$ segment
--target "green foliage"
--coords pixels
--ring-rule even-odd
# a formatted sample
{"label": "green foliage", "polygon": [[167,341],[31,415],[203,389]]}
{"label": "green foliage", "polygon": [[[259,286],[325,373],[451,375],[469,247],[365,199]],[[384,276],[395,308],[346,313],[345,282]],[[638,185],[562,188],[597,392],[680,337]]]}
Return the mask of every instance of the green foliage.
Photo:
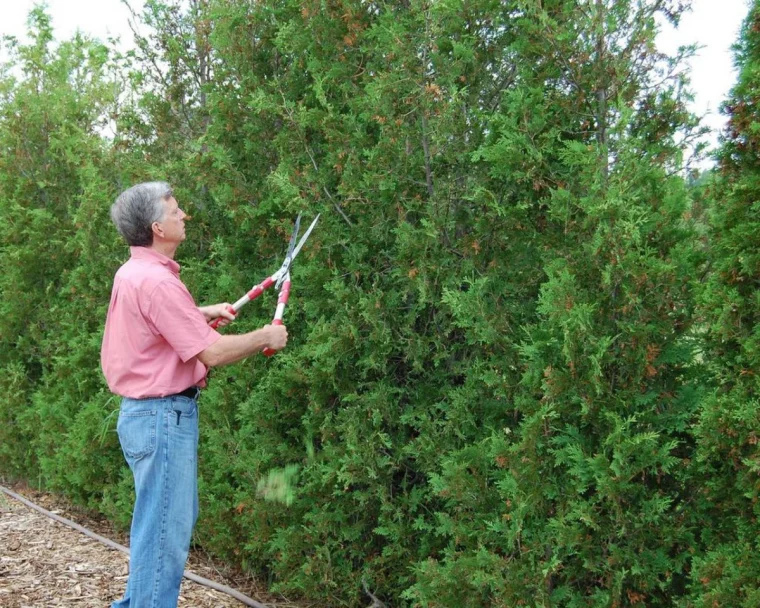
{"label": "green foliage", "polygon": [[32,42],[26,46],[6,39],[6,49],[19,77],[4,73],[0,109],[0,194],[2,221],[0,225],[0,291],[3,295],[0,311],[0,364],[7,387],[2,407],[12,423],[0,428],[0,445],[4,445],[2,467],[5,474],[49,479],[59,462],[61,439],[72,426],[82,404],[93,398],[104,387],[97,368],[100,332],[109,290],[108,275],[115,267],[114,239],[107,225],[107,202],[114,195],[113,158],[101,133],[115,100],[114,77],[115,64],[102,44],[79,37],[54,47],[49,17],[39,8],[30,14]]}
{"label": "green foliage", "polygon": [[[291,338],[286,351],[215,370],[201,400],[200,514],[195,542],[263,577],[273,589],[333,606],[364,606],[363,585],[392,606],[652,606],[725,604],[732,594],[753,602],[756,396],[754,392],[756,233],[747,213],[754,186],[745,166],[748,134],[727,142],[722,175],[693,189],[680,176],[683,145],[700,130],[686,108],[688,82],[654,46],[657,18],[678,19],[676,2],[570,1],[265,2],[150,0],[142,17],[146,33],[127,57],[83,37],[56,45],[44,10],[31,14],[32,44],[6,41],[12,59],[0,72],[0,291],[0,475],[32,479],[128,525],[133,489],[114,434],[117,405],[99,374],[99,349],[112,275],[128,254],[107,220],[110,203],[122,188],[145,179],[167,179],[193,218],[179,256],[184,278],[199,304],[233,299],[279,265],[296,213],[323,217],[293,269],[294,286],[286,319]],[[274,304],[269,294],[246,308],[228,331],[245,332],[269,321]],[[753,106],[733,122],[739,134]]]}
{"label": "green foliage", "polygon": [[757,203],[760,168],[757,160],[759,115],[755,103],[760,85],[757,68],[760,57],[760,10],[757,2],[753,2],[736,47],[736,61],[740,76],[724,107],[728,123],[718,155],[718,169],[705,186],[708,256],[710,265],[704,270],[700,293],[700,320],[703,326],[704,355],[710,370],[711,392],[704,402],[694,431],[698,447],[693,467],[702,516],[701,541],[707,552],[696,561],[691,598],[693,606],[734,605],[743,607],[757,605],[760,570],[755,556],[758,536],[758,450],[756,432],[758,421],[758,387],[757,372],[760,362],[758,318],[760,311],[757,286],[760,275],[760,208]]}

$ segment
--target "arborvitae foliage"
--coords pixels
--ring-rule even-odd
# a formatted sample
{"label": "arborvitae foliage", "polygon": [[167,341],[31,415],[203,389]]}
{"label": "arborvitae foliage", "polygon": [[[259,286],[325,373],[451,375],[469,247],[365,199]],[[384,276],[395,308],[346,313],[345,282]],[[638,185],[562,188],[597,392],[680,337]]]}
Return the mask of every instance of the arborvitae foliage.
{"label": "arborvitae foliage", "polygon": [[519,335],[518,384],[506,377],[502,424],[480,440],[443,456],[431,486],[445,501],[434,530],[449,540],[444,558],[419,564],[417,585],[406,595],[426,604],[463,605],[668,605],[682,590],[692,540],[684,504],[689,494],[682,461],[690,452],[686,429],[698,403],[693,392],[684,388],[693,356],[689,338],[692,301],[688,286],[692,268],[693,233],[685,218],[689,201],[682,180],[671,175],[679,160],[676,133],[694,124],[684,107],[683,82],[666,78],[667,86],[654,88],[663,67],[653,49],[654,16],[667,7],[661,3],[607,2],[586,3],[521,3],[519,37],[511,47],[516,67],[515,85],[503,94],[503,107],[477,156],[490,165],[494,192],[524,211],[522,240],[536,251],[533,273],[541,278],[536,317]]}
{"label": "arborvitae foliage", "polygon": [[739,79],[722,109],[729,119],[718,154],[719,168],[709,186],[709,232],[707,240],[709,260],[701,293],[701,326],[704,331],[705,357],[714,386],[711,397],[705,400],[695,432],[698,444],[695,472],[696,498],[702,515],[701,542],[709,553],[696,561],[692,591],[695,606],[757,606],[760,601],[760,559],[758,555],[759,524],[758,479],[760,452],[758,448],[760,344],[760,302],[758,287],[760,280],[760,139],[760,71],[760,3],[753,2],[735,49]]}
{"label": "arborvitae foliage", "polygon": [[[690,455],[687,428],[697,403],[689,389],[693,235],[676,134],[695,127],[684,107],[683,83],[654,49],[655,17],[677,18],[677,2],[618,0],[382,2],[196,1],[186,10],[176,0],[146,3],[147,29],[131,66],[123,65],[121,94],[109,100],[93,99],[85,118],[110,114],[117,133],[105,143],[85,120],[83,151],[54,158],[57,172],[72,162],[73,174],[61,176],[55,239],[35,228],[29,236],[51,257],[66,254],[59,267],[30,259],[29,276],[18,270],[2,286],[24,285],[26,299],[4,299],[3,339],[18,332],[30,347],[4,359],[2,418],[21,422],[0,428],[0,471],[32,475],[125,521],[132,493],[113,432],[117,400],[111,400],[98,377],[97,349],[112,273],[127,254],[107,223],[107,207],[120,188],[139,180],[161,178],[174,183],[180,203],[194,216],[179,256],[185,279],[199,303],[235,299],[278,266],[296,213],[323,217],[293,270],[294,287],[286,317],[291,339],[286,351],[215,371],[202,400],[201,511],[196,540],[268,579],[277,589],[331,605],[364,605],[363,584],[392,606],[665,606],[682,594],[690,546],[683,459]],[[13,135],[24,87],[51,95],[74,95],[54,78],[36,86],[31,75],[20,84],[5,80],[0,139]],[[295,501],[288,507],[267,502],[256,487],[283,466],[296,483]],[[30,302],[44,299],[44,284],[72,295],[43,313],[33,340],[22,333]],[[275,300],[269,295],[246,307],[230,332],[251,329],[271,319]],[[21,241],[2,250],[3,269],[27,250]],[[34,199],[9,196],[26,215],[36,216]],[[15,166],[0,166],[0,188],[16,179]],[[68,208],[75,199],[84,223]],[[98,152],[99,163],[77,164]]]}
{"label": "arborvitae foliage", "polygon": [[[109,180],[113,167],[104,137],[118,90],[109,51],[103,44],[79,37],[56,46],[49,18],[41,9],[35,9],[29,16],[31,43],[26,45],[9,38],[3,42],[10,60],[0,80],[0,260],[0,375],[4,394],[0,407],[0,468],[6,474],[51,479],[44,470],[65,470],[67,475],[94,473],[100,478],[88,491],[102,488],[103,478],[92,461],[80,461],[80,467],[61,468],[63,434],[75,427],[82,406],[97,395],[97,409],[105,413],[105,397],[98,368],[98,346],[112,265],[109,261],[115,239],[107,222],[107,203],[116,192]],[[93,430],[88,421],[87,434]]]}
{"label": "arborvitae foliage", "polygon": [[[481,107],[499,103],[497,87],[510,85],[512,67],[502,59],[511,38],[510,13],[493,3],[392,6],[345,2],[330,5],[294,3],[214,7],[212,41],[219,58],[208,98],[211,119],[207,141],[212,159],[201,167],[217,203],[254,240],[230,239],[218,246],[219,259],[245,276],[261,275],[261,255],[273,265],[282,250],[288,220],[300,210],[324,215],[294,274],[296,299],[287,316],[293,345],[266,368],[256,359],[247,364],[261,380],[254,390],[234,371],[242,405],[224,413],[224,432],[214,437],[218,447],[208,453],[208,494],[215,494],[216,522],[252,539],[242,551],[249,564],[268,568],[284,588],[335,601],[360,598],[362,577],[381,596],[394,598],[415,580],[409,565],[443,553],[447,541],[435,533],[435,513],[446,508],[428,483],[446,451],[464,447],[502,423],[505,379],[518,380],[513,332],[528,319],[537,289],[528,249],[518,246],[518,228],[508,220],[515,212],[482,188],[489,170],[470,157],[487,130]],[[275,513],[255,496],[253,480],[268,468],[301,461],[300,498],[289,510]],[[247,312],[260,323],[270,309]],[[233,386],[222,386],[227,404],[234,398]]]}

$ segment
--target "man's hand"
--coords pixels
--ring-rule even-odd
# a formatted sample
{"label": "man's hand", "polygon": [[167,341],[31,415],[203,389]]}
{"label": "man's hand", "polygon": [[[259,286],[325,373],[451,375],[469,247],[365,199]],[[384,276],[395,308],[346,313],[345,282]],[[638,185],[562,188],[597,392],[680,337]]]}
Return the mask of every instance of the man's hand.
{"label": "man's hand", "polygon": [[199,360],[208,367],[212,367],[234,363],[257,352],[260,352],[268,348],[274,350],[280,350],[286,346],[288,334],[285,326],[270,324],[254,331],[239,335],[222,335],[211,345],[198,355]]}
{"label": "man's hand", "polygon": [[209,324],[219,318],[218,327],[223,327],[227,325],[236,318],[234,310],[230,304],[225,302],[218,304],[201,307],[197,307],[202,314]]}
{"label": "man's hand", "polygon": [[263,329],[267,332],[267,340],[268,342],[267,347],[274,350],[280,350],[286,347],[288,335],[285,325],[265,325]]}

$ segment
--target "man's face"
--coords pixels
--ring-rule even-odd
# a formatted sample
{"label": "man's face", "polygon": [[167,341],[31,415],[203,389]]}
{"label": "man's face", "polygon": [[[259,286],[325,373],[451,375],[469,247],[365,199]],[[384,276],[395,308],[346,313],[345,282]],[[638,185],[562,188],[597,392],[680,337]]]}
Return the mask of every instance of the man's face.
{"label": "man's face", "polygon": [[185,233],[184,220],[187,216],[179,207],[176,199],[172,196],[164,201],[164,215],[158,223],[163,232],[163,238],[167,241],[179,243],[185,240],[186,236]]}

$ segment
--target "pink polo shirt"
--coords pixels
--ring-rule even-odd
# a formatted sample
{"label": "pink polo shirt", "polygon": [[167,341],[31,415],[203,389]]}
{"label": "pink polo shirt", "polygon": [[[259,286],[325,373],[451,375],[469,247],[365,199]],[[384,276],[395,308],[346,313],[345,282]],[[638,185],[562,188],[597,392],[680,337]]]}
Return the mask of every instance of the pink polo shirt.
{"label": "pink polo shirt", "polygon": [[101,365],[109,387],[113,393],[130,398],[160,397],[175,394],[195,385],[204,387],[207,369],[196,356],[219,339],[221,335],[210,327],[179,277],[180,266],[173,260],[149,248],[143,247],[130,247],[131,258],[116,272],[107,316],[101,352]]}

